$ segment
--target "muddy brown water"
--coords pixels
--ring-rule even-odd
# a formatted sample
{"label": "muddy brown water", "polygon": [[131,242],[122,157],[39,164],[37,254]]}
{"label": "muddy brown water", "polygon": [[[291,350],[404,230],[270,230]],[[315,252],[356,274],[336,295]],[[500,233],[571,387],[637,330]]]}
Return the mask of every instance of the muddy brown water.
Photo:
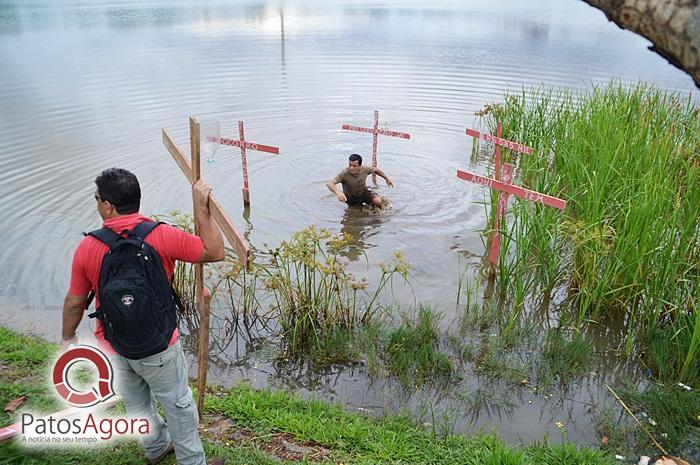
{"label": "muddy brown water", "polygon": [[[348,255],[353,271],[375,279],[380,262],[390,260],[394,250],[400,250],[411,265],[416,298],[442,310],[447,327],[455,315],[455,297],[461,266],[473,278],[484,250],[479,231],[485,226],[484,188],[457,180],[455,170],[462,167],[486,174],[491,158],[485,155],[470,161],[472,143],[463,130],[476,124],[474,114],[487,103],[500,101],[504,92],[542,83],[555,87],[584,88],[616,78],[627,84],[641,79],[665,89],[695,93],[692,79],[647,50],[648,42],[609,23],[602,13],[578,1],[503,1],[437,2],[362,1],[318,2],[124,1],[41,0],[0,2],[0,195],[3,217],[0,280],[0,323],[56,339],[60,328],[60,307],[68,282],[71,255],[82,231],[100,226],[94,203],[92,179],[103,168],[120,165],[137,173],[143,186],[143,214],[189,209],[190,199],[186,182],[162,146],[159,129],[166,127],[187,148],[187,116],[222,120],[222,134],[237,138],[236,120],[245,120],[247,140],[281,147],[280,156],[249,152],[252,209],[248,218],[242,216],[240,163],[237,152],[224,148],[202,169],[221,202],[252,243],[273,245],[309,223],[356,236],[355,247]],[[211,365],[211,380],[227,385],[244,378],[257,387],[268,386],[341,402],[353,409],[377,413],[406,409],[431,422],[448,412],[440,427],[460,431],[494,427],[506,440],[531,442],[548,434],[559,439],[556,420],[565,423],[568,438],[589,444],[597,441],[590,408],[604,400],[604,381],[638,377],[638,370],[609,355],[596,358],[592,374],[548,396],[509,388],[466,373],[461,395],[428,387],[410,393],[391,379],[370,379],[363,365],[316,369],[274,359],[274,351],[267,342],[233,337]],[[391,207],[376,215],[342,206],[323,185],[345,165],[349,153],[360,152],[369,163],[371,137],[341,130],[342,123],[371,126],[373,110],[380,110],[380,126],[412,134],[410,141],[385,137],[379,139],[379,165],[395,180],[391,190],[380,181],[378,192],[391,200]],[[596,339],[602,347],[615,347],[622,330],[607,329]],[[397,299],[410,304],[413,296],[398,288]],[[496,401],[489,403],[484,391],[495,392]]]}

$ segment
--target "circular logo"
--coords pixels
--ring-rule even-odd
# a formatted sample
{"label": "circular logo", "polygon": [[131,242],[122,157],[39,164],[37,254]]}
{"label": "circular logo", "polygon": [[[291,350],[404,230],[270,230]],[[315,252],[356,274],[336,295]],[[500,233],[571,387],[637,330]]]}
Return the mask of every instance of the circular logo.
{"label": "circular logo", "polygon": [[[53,381],[56,391],[65,401],[74,406],[81,407],[89,407],[106,400],[115,395],[112,386],[113,372],[112,367],[107,357],[99,350],[91,346],[81,345],[68,350],[59,357],[53,368]],[[93,364],[97,368],[98,380],[91,390],[79,391],[73,388],[68,381],[69,371],[74,364],[81,361],[86,361]]]}

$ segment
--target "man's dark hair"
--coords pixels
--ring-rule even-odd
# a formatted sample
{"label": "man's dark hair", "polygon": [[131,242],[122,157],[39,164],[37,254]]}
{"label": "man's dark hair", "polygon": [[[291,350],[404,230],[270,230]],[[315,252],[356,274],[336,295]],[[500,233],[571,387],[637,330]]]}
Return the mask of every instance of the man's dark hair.
{"label": "man's dark hair", "polygon": [[358,154],[354,153],[349,156],[349,161],[357,161],[360,166],[362,165],[362,157]]}
{"label": "man's dark hair", "polygon": [[97,186],[99,197],[115,206],[117,213],[122,214],[130,214],[139,212],[141,194],[138,180],[134,174],[124,169],[118,168],[110,168],[105,170],[96,177],[95,182]]}

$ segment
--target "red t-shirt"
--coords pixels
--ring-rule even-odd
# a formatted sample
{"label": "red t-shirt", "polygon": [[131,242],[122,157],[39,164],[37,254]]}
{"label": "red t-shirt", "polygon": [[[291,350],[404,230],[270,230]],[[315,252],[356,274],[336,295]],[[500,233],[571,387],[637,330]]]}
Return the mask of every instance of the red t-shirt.
{"label": "red t-shirt", "polygon": [[[200,237],[186,233],[169,225],[163,224],[156,227],[144,240],[158,252],[168,279],[172,281],[176,260],[188,262],[197,262],[204,252],[204,245]],[[108,246],[92,236],[86,236],[79,244],[73,257],[69,293],[73,295],[84,296],[97,287],[103,257],[108,250]],[[136,213],[114,217],[104,221],[103,227],[107,227],[118,233],[132,229],[140,222],[153,220]],[[109,343],[104,339],[104,331],[100,320],[96,318],[95,336],[101,349],[111,355],[116,353]],[[179,332],[177,327],[173,332],[169,345],[175,344],[179,337]],[[95,305],[99,307],[99,301],[96,295]]]}

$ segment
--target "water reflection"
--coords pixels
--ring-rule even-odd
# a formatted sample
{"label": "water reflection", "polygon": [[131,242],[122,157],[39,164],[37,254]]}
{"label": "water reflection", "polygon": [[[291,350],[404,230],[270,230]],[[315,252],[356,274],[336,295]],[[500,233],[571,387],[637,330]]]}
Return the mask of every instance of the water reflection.
{"label": "water reflection", "polygon": [[341,251],[340,255],[351,261],[356,261],[360,258],[366,258],[366,251],[374,246],[366,241],[376,234],[379,227],[384,223],[386,216],[391,213],[363,206],[348,206],[344,212],[340,222],[341,226],[340,230],[340,234],[351,236],[348,249]]}

